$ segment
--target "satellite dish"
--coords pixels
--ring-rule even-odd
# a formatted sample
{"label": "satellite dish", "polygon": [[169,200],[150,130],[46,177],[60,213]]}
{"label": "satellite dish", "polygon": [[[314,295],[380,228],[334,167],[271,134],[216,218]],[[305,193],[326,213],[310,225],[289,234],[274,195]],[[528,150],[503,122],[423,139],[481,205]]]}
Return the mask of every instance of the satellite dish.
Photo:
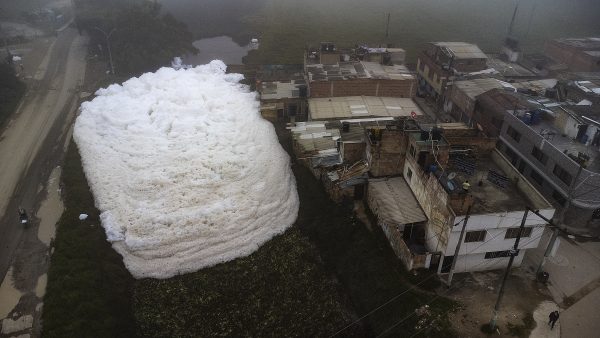
{"label": "satellite dish", "polygon": [[454,191],[456,187],[455,186],[453,182],[449,181],[447,182],[447,186],[449,190],[450,191]]}
{"label": "satellite dish", "polygon": [[451,180],[455,178],[456,177],[456,173],[454,172],[452,172],[448,174],[448,177],[447,175],[448,180]]}

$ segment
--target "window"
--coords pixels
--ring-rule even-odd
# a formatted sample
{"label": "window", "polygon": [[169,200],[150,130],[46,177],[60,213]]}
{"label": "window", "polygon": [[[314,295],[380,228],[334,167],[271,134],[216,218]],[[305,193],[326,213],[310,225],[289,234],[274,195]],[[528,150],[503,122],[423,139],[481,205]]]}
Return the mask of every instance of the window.
{"label": "window", "polygon": [[559,192],[560,191],[554,190],[552,194],[552,198],[559,204],[562,206],[564,206],[566,202],[566,198]]}
{"label": "window", "polygon": [[592,215],[592,219],[600,219],[600,209],[596,209],[596,211],[595,209]]}
{"label": "window", "polygon": [[498,140],[496,145],[497,149],[504,153],[506,153],[506,148],[507,148],[505,144],[500,140]]}
{"label": "window", "polygon": [[525,161],[521,160],[518,166],[518,171],[522,174],[524,174],[524,172],[527,167],[527,165]]}
{"label": "window", "polygon": [[530,176],[538,185],[542,186],[544,182],[544,178],[537,172],[538,171],[532,170],[530,174]]}
{"label": "window", "polygon": [[558,178],[566,184],[569,185],[571,184],[572,176],[564,169],[560,166],[559,165],[555,165],[553,172]]}
{"label": "window", "polygon": [[416,150],[414,146],[411,143],[410,147],[409,152],[412,157],[415,158],[416,154]]}
{"label": "window", "polygon": [[506,133],[517,142],[521,141],[520,140],[521,134],[513,128],[510,126],[509,126]]}
{"label": "window", "polygon": [[411,180],[412,176],[412,172],[410,168],[407,168],[407,176],[409,183]]}
{"label": "window", "polygon": [[511,148],[505,145],[504,146],[504,152],[506,155],[510,163],[511,163],[516,166],[517,163],[520,158],[519,157]]}
{"label": "window", "polygon": [[548,157],[548,156],[543,153],[540,149],[534,146],[531,153],[533,157],[537,159],[540,163],[545,164],[547,163]]}
{"label": "window", "polygon": [[486,232],[485,230],[481,231],[470,231],[466,233],[465,241],[466,243],[471,242],[481,242],[485,240]]}
{"label": "window", "polygon": [[[520,228],[516,227],[518,228],[511,228],[507,229],[505,237],[505,239],[508,239],[517,238],[519,233]],[[521,237],[530,237],[532,232],[533,227],[524,227],[521,234]]]}
{"label": "window", "polygon": [[503,120],[498,118],[493,117],[491,120],[491,124],[495,127],[499,129],[501,129],[503,124]]}
{"label": "window", "polygon": [[[485,257],[485,259],[491,259],[505,257],[510,257],[511,255],[512,250],[503,250],[505,251],[486,252]],[[518,256],[519,252],[519,250],[516,250],[514,256]]]}

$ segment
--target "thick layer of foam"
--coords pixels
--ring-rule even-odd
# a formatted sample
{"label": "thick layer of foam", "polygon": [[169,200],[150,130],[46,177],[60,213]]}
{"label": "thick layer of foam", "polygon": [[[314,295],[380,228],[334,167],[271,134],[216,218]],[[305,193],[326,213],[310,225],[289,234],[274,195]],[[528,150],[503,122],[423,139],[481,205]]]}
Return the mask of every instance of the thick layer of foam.
{"label": "thick layer of foam", "polygon": [[123,257],[126,266],[134,277],[166,278],[251,254],[261,245],[293,224],[297,216],[299,202],[289,158],[278,142],[273,126],[261,118],[255,93],[239,83],[243,75],[225,73],[225,65],[218,60],[209,64],[186,70],[162,69],[98,91],[94,100],[83,104],[75,125],[74,138],[79,148],[85,173],[94,195],[108,239]]}

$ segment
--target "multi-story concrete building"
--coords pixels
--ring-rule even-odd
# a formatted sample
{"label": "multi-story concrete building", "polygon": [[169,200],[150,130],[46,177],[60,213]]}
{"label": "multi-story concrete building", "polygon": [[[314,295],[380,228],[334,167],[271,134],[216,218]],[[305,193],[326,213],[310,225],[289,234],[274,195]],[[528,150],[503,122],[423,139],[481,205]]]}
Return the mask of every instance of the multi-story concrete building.
{"label": "multi-story concrete building", "polygon": [[443,97],[447,87],[457,74],[481,71],[487,68],[486,62],[488,57],[475,45],[463,42],[434,42],[425,44],[423,51],[419,54],[417,62],[417,69],[419,89],[420,93],[431,96],[437,100]]}
{"label": "multi-story concrete building", "polygon": [[493,89],[504,89],[508,84],[494,78],[476,78],[478,79],[456,81],[449,87],[449,91],[444,101],[444,111],[450,114],[455,120],[471,125],[472,120],[476,104],[476,97],[481,94]]}
{"label": "multi-story concrete building", "polygon": [[493,90],[479,96],[474,116],[475,124],[489,135],[499,137],[497,147],[519,171],[528,180],[559,210],[556,216],[569,231],[579,233],[587,233],[600,229],[600,114],[596,106],[563,104],[547,98],[532,97],[498,90]]}
{"label": "multi-story concrete building", "polygon": [[[527,206],[538,210],[547,217],[552,217],[554,208],[508,161],[495,147],[496,140],[481,135],[477,130],[451,123],[444,133],[439,129],[428,131],[429,127],[425,126],[421,129],[389,126],[385,129],[368,135],[367,153],[370,172],[377,171],[381,175],[393,175],[369,180],[366,199],[370,208],[398,257],[409,268],[428,268],[443,273],[449,270],[460,235],[461,227],[457,226],[469,213],[470,217],[459,253],[455,270],[459,272],[494,269],[505,267],[524,212]],[[527,218],[515,264],[520,265],[524,250],[537,247],[546,222],[531,213]],[[373,155],[373,148],[380,149],[388,160],[378,163],[379,158]],[[463,189],[463,183],[467,180],[471,182],[470,190]]]}
{"label": "multi-story concrete building", "polygon": [[[547,217],[553,217],[554,208],[508,161],[504,156],[494,149],[494,140],[476,137],[467,137],[463,136],[434,139],[425,133],[409,133],[409,148],[404,167],[404,177],[429,220],[425,223],[424,240],[428,252],[432,253],[431,265],[437,266],[438,272],[448,272],[452,261],[456,259],[456,272],[496,269],[506,266],[526,206],[537,209]],[[527,218],[515,262],[516,266],[520,265],[524,250],[537,247],[546,222],[529,213]],[[457,226],[466,216],[468,211],[470,215],[466,228],[466,233],[458,255],[454,258],[454,252],[459,240],[461,227]],[[446,155],[437,148],[447,142],[453,150]],[[466,191],[461,187],[464,181],[470,181],[471,187]],[[444,159],[447,155],[448,164],[444,164]]]}

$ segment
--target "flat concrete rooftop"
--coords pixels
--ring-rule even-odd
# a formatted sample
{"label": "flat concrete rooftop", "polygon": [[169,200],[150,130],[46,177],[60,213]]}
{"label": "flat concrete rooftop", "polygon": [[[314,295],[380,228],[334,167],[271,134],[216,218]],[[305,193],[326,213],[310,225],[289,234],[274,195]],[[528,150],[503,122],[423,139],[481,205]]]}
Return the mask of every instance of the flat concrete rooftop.
{"label": "flat concrete rooftop", "polygon": [[531,77],[536,77],[536,74],[517,63],[509,62],[490,56],[487,62],[487,66],[490,68],[494,68],[498,73],[500,75],[504,77],[524,77],[522,78]]}
{"label": "flat concrete rooftop", "polygon": [[461,91],[466,94],[469,98],[473,99],[477,96],[486,92],[493,89],[500,89],[505,88],[508,84],[505,83],[494,78],[478,78],[480,79],[463,80],[459,81],[455,81],[453,85],[454,86]]}
{"label": "flat concrete rooftop", "polygon": [[[526,206],[531,204],[526,196],[521,191],[514,182],[507,180],[505,187],[498,186],[487,179],[491,170],[492,171],[502,176],[506,176],[506,173],[496,164],[491,156],[485,156],[475,159],[465,159],[465,162],[474,164],[474,170],[472,174],[466,173],[460,169],[460,162],[453,158],[450,160],[447,174],[455,173],[455,178],[451,181],[459,187],[451,194],[460,194],[462,191],[462,184],[465,180],[469,181],[471,187],[469,192],[474,199],[474,202],[470,213],[474,214],[499,213],[497,212],[524,210]],[[440,184],[444,181],[440,179]],[[480,186],[479,182],[483,183]]]}

